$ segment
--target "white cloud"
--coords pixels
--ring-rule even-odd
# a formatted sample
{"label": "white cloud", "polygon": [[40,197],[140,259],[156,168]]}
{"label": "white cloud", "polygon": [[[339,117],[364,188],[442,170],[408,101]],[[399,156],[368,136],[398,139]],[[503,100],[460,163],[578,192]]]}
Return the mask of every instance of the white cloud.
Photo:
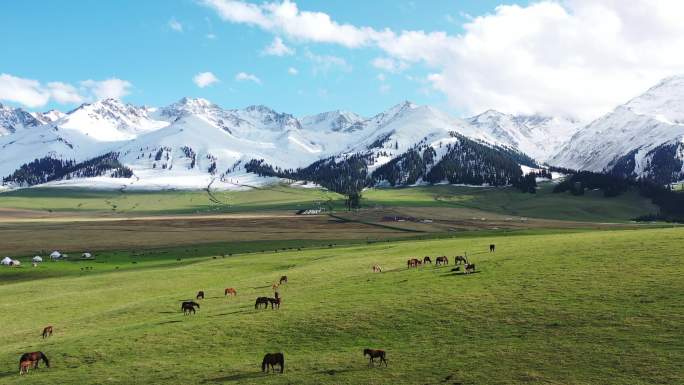
{"label": "white cloud", "polygon": [[291,75],[295,76],[298,75],[299,71],[295,68],[293,67],[289,67],[288,69],[288,73]]}
{"label": "white cloud", "polygon": [[212,33],[208,33],[207,35],[206,33],[206,38],[212,40],[216,39],[216,35]]}
{"label": "white cloud", "polygon": [[49,82],[47,85],[47,89],[48,89],[52,98],[57,102],[63,104],[78,103],[82,103],[84,100],[83,96],[80,95],[78,90],[73,85],[61,82]]}
{"label": "white cloud", "polygon": [[178,21],[174,18],[173,17],[170,21],[169,19],[168,26],[173,30],[179,32],[183,32],[183,25]]}
{"label": "white cloud", "polygon": [[198,87],[203,88],[204,88],[213,84],[220,81],[219,80],[212,72],[202,72],[200,73],[199,73],[193,77],[193,81]]}
{"label": "white cloud", "polygon": [[381,73],[377,75],[377,79],[381,82],[384,82],[386,79],[386,75],[382,73]]}
{"label": "white cloud", "polygon": [[343,58],[337,56],[331,55],[321,55],[315,54],[310,51],[306,50],[305,57],[310,60],[314,64],[313,68],[314,74],[322,73],[326,73],[332,70],[340,70],[344,72],[348,72],[352,71],[352,66]]}
{"label": "white cloud", "polygon": [[[515,113],[543,113],[584,117],[594,117],[638,94],[664,77],[684,71],[684,51],[676,47],[684,47],[684,24],[680,20],[684,10],[684,2],[677,0],[632,0],[627,7],[623,0],[542,0],[526,6],[500,5],[490,14],[472,18],[463,26],[464,32],[458,35],[450,35],[444,32],[405,31],[397,32],[338,23],[325,13],[302,11],[290,0],[268,2],[258,5],[236,0],[203,0],[204,4],[216,10],[224,20],[252,25],[293,40],[338,44],[350,48],[377,47],[396,63],[422,63],[434,72],[429,78],[432,87],[444,93],[454,107],[466,113],[475,113],[490,108]],[[386,68],[402,68],[381,62]]]}
{"label": "white cloud", "polygon": [[115,78],[111,78],[102,81],[88,80],[80,82],[81,88],[86,90],[85,91],[95,97],[95,99],[105,99],[110,98],[119,99],[129,94],[132,84],[127,81]]}
{"label": "white cloud", "polygon": [[385,57],[379,57],[374,59],[371,63],[375,68],[383,70],[388,72],[395,73],[401,72],[408,68],[408,64],[403,61]]}
{"label": "white cloud", "polygon": [[280,56],[286,56],[294,54],[294,50],[286,45],[285,45],[283,41],[280,37],[276,36],[273,40],[271,44],[264,48],[265,49],[261,52],[265,55]]}
{"label": "white cloud", "polygon": [[132,84],[124,80],[113,78],[101,81],[87,80],[80,82],[78,88],[71,84],[57,81],[48,83],[44,85],[36,80],[16,77],[8,74],[0,74],[0,99],[18,103],[30,108],[42,107],[52,100],[61,104],[70,104],[106,98],[120,98],[128,94]]}
{"label": "white cloud", "polygon": [[2,73],[0,76],[0,100],[10,101],[21,104],[28,107],[39,107],[45,105],[49,101],[50,93],[36,80],[20,78],[8,74]]}
{"label": "white cloud", "polygon": [[257,84],[262,84],[261,79],[259,79],[256,75],[247,73],[245,72],[238,72],[240,73],[236,74],[235,79],[237,81],[251,81]]}

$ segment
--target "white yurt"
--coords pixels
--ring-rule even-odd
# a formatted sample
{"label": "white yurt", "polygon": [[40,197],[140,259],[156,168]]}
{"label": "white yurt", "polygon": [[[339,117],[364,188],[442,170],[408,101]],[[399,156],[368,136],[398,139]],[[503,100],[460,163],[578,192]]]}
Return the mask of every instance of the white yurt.
{"label": "white yurt", "polygon": [[62,257],[62,254],[58,251],[54,251],[50,254],[50,258],[54,260],[63,258]]}
{"label": "white yurt", "polygon": [[41,256],[35,256],[32,258],[32,262],[37,263],[42,262],[43,260]]}
{"label": "white yurt", "polygon": [[14,266],[20,266],[21,264],[22,263],[18,260],[12,260],[11,265]]}
{"label": "white yurt", "polygon": [[1,260],[0,259],[0,264],[3,265],[9,266],[12,262],[12,259],[8,257],[6,257]]}
{"label": "white yurt", "polygon": [[81,259],[93,259],[93,257],[91,253],[87,252],[86,252],[82,254]]}

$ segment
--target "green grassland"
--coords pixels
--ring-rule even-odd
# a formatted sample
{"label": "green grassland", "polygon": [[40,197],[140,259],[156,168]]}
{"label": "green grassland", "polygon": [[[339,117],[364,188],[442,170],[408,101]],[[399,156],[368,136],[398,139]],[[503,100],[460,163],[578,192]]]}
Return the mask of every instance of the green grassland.
{"label": "green grassland", "polygon": [[[525,384],[684,384],[684,278],[684,228],[529,233],[505,237],[494,232],[443,239],[399,241],[263,253],[237,254],[224,258],[197,257],[192,263],[162,264],[142,269],[122,269],[90,274],[67,272],[66,262],[44,263],[39,269],[62,271],[45,278],[28,277],[0,286],[0,383],[5,384]],[[451,267],[406,269],[406,259],[412,256],[458,254],[468,250],[479,271],[468,276],[450,272]],[[284,301],[281,310],[254,310],[254,297],[271,294],[271,283],[285,273],[290,281],[280,289]],[[44,350],[53,364],[20,378],[17,366],[20,352]],[[261,374],[259,364],[264,352],[284,351],[286,359],[285,374]],[[368,368],[361,349],[368,347],[387,349],[388,368]],[[199,289],[208,294],[196,315],[184,316],[179,310],[179,301],[193,297]],[[55,327],[55,336],[43,341],[39,332],[48,324]],[[237,298],[223,298],[224,287],[236,287]],[[374,262],[383,266],[383,274],[370,273]],[[485,252],[492,241],[498,245],[496,253]]]}
{"label": "green grassland", "polygon": [[[330,209],[340,209],[344,207],[343,196],[319,189],[293,188],[281,185],[247,191],[227,192],[186,191],[134,192],[36,188],[0,193],[0,208],[35,210],[50,212],[66,211],[119,214],[169,214],[234,213],[270,210],[294,210],[319,206]],[[552,194],[553,184],[542,184],[537,194],[524,194],[512,188],[481,188],[450,186],[446,185],[392,189],[368,189],[363,193],[363,207],[433,207],[477,209],[493,213],[551,219],[602,222],[626,222],[637,216],[657,212],[657,207],[633,191],[614,198],[603,198],[601,191],[591,191],[580,197],[566,193]]]}

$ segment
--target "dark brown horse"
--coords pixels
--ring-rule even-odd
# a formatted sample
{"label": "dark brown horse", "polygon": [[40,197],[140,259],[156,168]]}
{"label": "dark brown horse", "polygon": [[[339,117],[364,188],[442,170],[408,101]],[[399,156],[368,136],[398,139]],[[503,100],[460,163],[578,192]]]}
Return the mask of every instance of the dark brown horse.
{"label": "dark brown horse", "polygon": [[44,328],[42,334],[42,338],[44,339],[52,335],[53,331],[53,327],[52,326],[48,326]]}
{"label": "dark brown horse", "polygon": [[435,263],[437,265],[445,264],[448,265],[448,257],[446,256],[441,256],[436,258]]}
{"label": "dark brown horse", "polygon": [[467,264],[468,262],[466,257],[464,256],[454,256],[455,264],[464,263],[462,264]]}
{"label": "dark brown horse", "polygon": [[419,264],[420,266],[420,260],[416,258],[413,258],[408,260],[408,268],[415,267],[413,268],[418,267]]}
{"label": "dark brown horse", "polygon": [[196,296],[196,299],[204,299],[205,293],[204,295],[204,291],[199,291]]}
{"label": "dark brown horse", "polygon": [[275,298],[268,298],[268,300],[270,304],[272,309],[280,309],[281,299],[278,292],[275,292]]}
{"label": "dark brown horse", "polygon": [[280,373],[284,373],[284,357],[283,353],[267,353],[264,357],[262,361],[262,372],[269,373],[269,367],[275,374],[275,365],[280,365]]}
{"label": "dark brown horse", "polygon": [[496,248],[495,244],[490,244],[489,249],[490,252],[495,252],[495,248]]}
{"label": "dark brown horse", "polygon": [[430,257],[429,256],[425,256],[423,259],[423,263],[425,264],[429,263],[432,264],[432,261]]}
{"label": "dark brown horse", "polygon": [[267,297],[258,297],[255,302],[255,309],[259,309],[261,305],[264,305],[264,308],[267,308],[269,304],[269,298]]}
{"label": "dark brown horse", "polygon": [[43,352],[38,351],[36,352],[24,353],[20,358],[19,362],[20,374],[28,373],[29,368],[37,369],[40,360],[42,360],[48,368],[50,367],[48,358],[46,356]]}
{"label": "dark brown horse", "polygon": [[364,349],[364,358],[367,354],[369,357],[369,366],[375,365],[374,364],[374,359],[376,358],[380,358],[380,365],[384,362],[387,367],[387,362],[385,358],[386,354],[384,350],[372,349],[366,348],[368,349]]}
{"label": "dark brown horse", "polygon": [[226,288],[224,292],[224,296],[230,295],[235,296],[238,294],[234,288]]}
{"label": "dark brown horse", "polygon": [[283,285],[281,284],[286,283],[288,282],[288,277],[284,275],[282,276],[281,276],[279,281],[279,285]]}
{"label": "dark brown horse", "polygon": [[186,316],[187,314],[191,313],[195,314],[195,307],[200,308],[199,304],[193,301],[186,301],[181,304],[181,309]]}

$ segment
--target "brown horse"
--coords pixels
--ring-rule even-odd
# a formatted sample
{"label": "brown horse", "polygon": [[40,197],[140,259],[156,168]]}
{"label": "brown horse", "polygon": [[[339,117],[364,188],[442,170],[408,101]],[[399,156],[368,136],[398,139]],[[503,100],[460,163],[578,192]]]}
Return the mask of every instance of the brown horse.
{"label": "brown horse", "polygon": [[281,284],[286,283],[288,282],[288,277],[284,275],[282,276],[281,276],[279,281],[279,285],[283,285]]}
{"label": "brown horse", "polygon": [[432,264],[432,261],[430,257],[429,256],[425,256],[423,259],[423,263],[425,264],[429,263]]}
{"label": "brown horse", "polygon": [[48,368],[50,367],[48,358],[46,356],[43,352],[38,351],[36,352],[24,353],[20,358],[19,362],[20,374],[28,373],[28,371],[31,366],[35,369],[37,369],[40,360],[42,360]]}
{"label": "brown horse", "polygon": [[374,364],[374,359],[376,358],[380,358],[380,365],[384,362],[387,367],[387,362],[385,358],[386,354],[384,350],[372,349],[367,348],[365,349],[364,350],[364,358],[367,354],[369,357],[369,366],[375,365]]}
{"label": "brown horse", "polygon": [[441,256],[436,258],[435,263],[438,266],[442,264],[444,264],[448,265],[448,257],[446,256]]}
{"label": "brown horse", "polygon": [[196,296],[197,301],[198,300],[200,299],[204,299],[205,293],[204,295],[204,291],[199,291]]}
{"label": "brown horse", "polygon": [[48,326],[44,328],[42,334],[42,338],[44,339],[52,335],[53,331],[53,327],[52,326]]}
{"label": "brown horse", "polygon": [[255,309],[259,309],[261,305],[264,305],[264,308],[267,308],[269,304],[269,298],[267,297],[258,297],[255,302]]}
{"label": "brown horse", "polygon": [[268,298],[268,300],[270,304],[272,309],[279,309],[280,307],[281,302],[281,298],[279,297],[277,291],[276,293],[276,297],[274,298]]}
{"label": "brown horse", "polygon": [[235,296],[238,294],[234,288],[226,288],[224,292],[224,296],[230,295]]}
{"label": "brown horse", "polygon": [[467,264],[468,262],[466,257],[464,256],[454,256],[455,264],[464,263],[462,264]]}
{"label": "brown horse", "polygon": [[264,357],[262,361],[262,372],[269,373],[269,367],[275,374],[275,365],[280,365],[280,373],[284,373],[284,357],[283,353],[267,353]]}
{"label": "brown horse", "polygon": [[421,261],[420,260],[416,258],[413,258],[408,260],[408,268],[414,267],[414,268],[418,267],[421,263]]}

